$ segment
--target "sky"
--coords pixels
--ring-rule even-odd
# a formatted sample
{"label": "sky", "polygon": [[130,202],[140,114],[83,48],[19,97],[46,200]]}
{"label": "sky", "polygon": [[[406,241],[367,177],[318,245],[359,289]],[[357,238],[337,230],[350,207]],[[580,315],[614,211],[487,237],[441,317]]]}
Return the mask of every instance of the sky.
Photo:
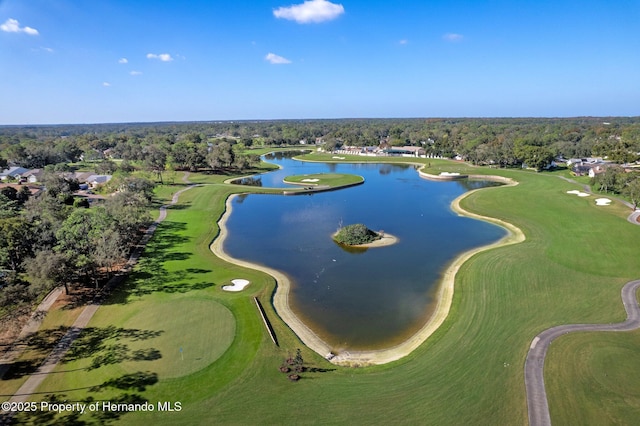
{"label": "sky", "polygon": [[171,1],[157,0],[0,0],[0,124],[48,124],[276,119],[428,117],[529,117],[640,116],[640,0],[521,0],[458,0],[208,0]]}

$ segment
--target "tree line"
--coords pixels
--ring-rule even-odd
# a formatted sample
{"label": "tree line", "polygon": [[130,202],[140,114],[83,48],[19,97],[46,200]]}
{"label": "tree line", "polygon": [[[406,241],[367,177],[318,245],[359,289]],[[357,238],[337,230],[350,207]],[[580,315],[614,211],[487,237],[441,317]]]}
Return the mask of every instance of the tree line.
{"label": "tree line", "polygon": [[256,159],[239,155],[245,148],[298,144],[301,140],[310,145],[320,141],[330,148],[341,145],[358,146],[374,146],[384,142],[392,146],[421,146],[430,154],[446,157],[458,155],[475,164],[494,164],[506,167],[541,162],[540,158],[604,156],[618,163],[637,161],[640,150],[640,117],[580,117],[574,118],[394,119],[297,120],[117,124],[53,126],[0,126],[0,160],[26,167],[41,167],[66,161],[95,160],[112,158],[161,164],[173,169],[190,169],[208,167],[218,170],[230,167],[242,168]]}

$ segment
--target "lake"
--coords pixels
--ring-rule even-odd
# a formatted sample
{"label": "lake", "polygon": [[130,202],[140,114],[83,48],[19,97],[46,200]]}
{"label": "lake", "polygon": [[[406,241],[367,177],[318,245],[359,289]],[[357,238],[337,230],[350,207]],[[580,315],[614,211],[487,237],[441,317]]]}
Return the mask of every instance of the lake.
{"label": "lake", "polygon": [[[235,197],[227,224],[229,234],[223,248],[229,255],[280,270],[290,278],[292,285],[289,301],[292,309],[308,326],[334,348],[359,350],[385,348],[400,343],[418,330],[428,320],[435,304],[434,296],[442,271],[462,252],[494,242],[506,235],[506,230],[493,224],[459,216],[450,209],[451,201],[472,188],[497,185],[491,182],[457,181],[436,182],[420,178],[414,166],[389,164],[333,164],[301,162],[280,154],[266,156],[266,161],[280,165],[283,169],[259,176],[263,187],[289,187],[281,181],[289,175],[333,172],[357,174],[365,178],[365,184],[335,191],[296,196],[253,194]],[[399,242],[393,246],[365,249],[348,249],[335,243],[330,237],[340,226],[360,222],[377,231],[382,230],[399,238]]]}

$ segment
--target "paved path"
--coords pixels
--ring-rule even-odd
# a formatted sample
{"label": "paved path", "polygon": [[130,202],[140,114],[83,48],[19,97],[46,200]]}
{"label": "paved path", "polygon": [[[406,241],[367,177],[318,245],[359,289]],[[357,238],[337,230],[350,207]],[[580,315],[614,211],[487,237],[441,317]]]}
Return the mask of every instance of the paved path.
{"label": "paved path", "polygon": [[63,293],[64,287],[61,286],[56,288],[49,293],[38,306],[22,329],[15,342],[0,358],[0,380],[10,368],[15,359],[16,359],[25,351],[26,346],[20,343],[29,335],[37,331],[39,328],[46,314],[61,294]]}
{"label": "paved path", "polygon": [[527,399],[529,422],[530,426],[547,426],[551,425],[548,403],[545,389],[543,372],[546,353],[553,340],[562,335],[572,332],[597,331],[628,331],[640,328],[640,309],[636,295],[637,291],[640,287],[640,279],[627,283],[622,290],[622,301],[627,313],[627,320],[623,322],[614,324],[577,324],[557,326],[546,330],[535,337],[532,342],[525,363],[525,384]]}
{"label": "paved path", "polygon": [[[109,294],[111,289],[123,281],[140,257],[146,245],[159,225],[167,217],[166,204],[160,208],[159,217],[147,230],[131,255],[125,267],[105,285],[103,290],[80,314],[73,324],[40,366],[15,393],[9,402],[25,402],[34,393],[44,380],[56,367],[68,350],[73,342],[80,334],[87,325],[99,307],[103,299]],[[0,425],[8,423],[15,413],[2,411],[0,415]],[[170,205],[176,204],[180,194],[194,186],[193,185],[174,193]]]}

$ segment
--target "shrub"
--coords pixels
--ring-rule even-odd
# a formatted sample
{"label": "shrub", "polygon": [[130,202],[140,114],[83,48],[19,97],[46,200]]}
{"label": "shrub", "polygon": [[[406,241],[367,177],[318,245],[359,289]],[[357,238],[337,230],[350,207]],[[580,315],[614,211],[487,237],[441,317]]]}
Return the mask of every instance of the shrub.
{"label": "shrub", "polygon": [[364,224],[352,224],[341,228],[334,237],[334,240],[341,244],[354,245],[366,244],[381,238],[379,234],[369,229]]}

